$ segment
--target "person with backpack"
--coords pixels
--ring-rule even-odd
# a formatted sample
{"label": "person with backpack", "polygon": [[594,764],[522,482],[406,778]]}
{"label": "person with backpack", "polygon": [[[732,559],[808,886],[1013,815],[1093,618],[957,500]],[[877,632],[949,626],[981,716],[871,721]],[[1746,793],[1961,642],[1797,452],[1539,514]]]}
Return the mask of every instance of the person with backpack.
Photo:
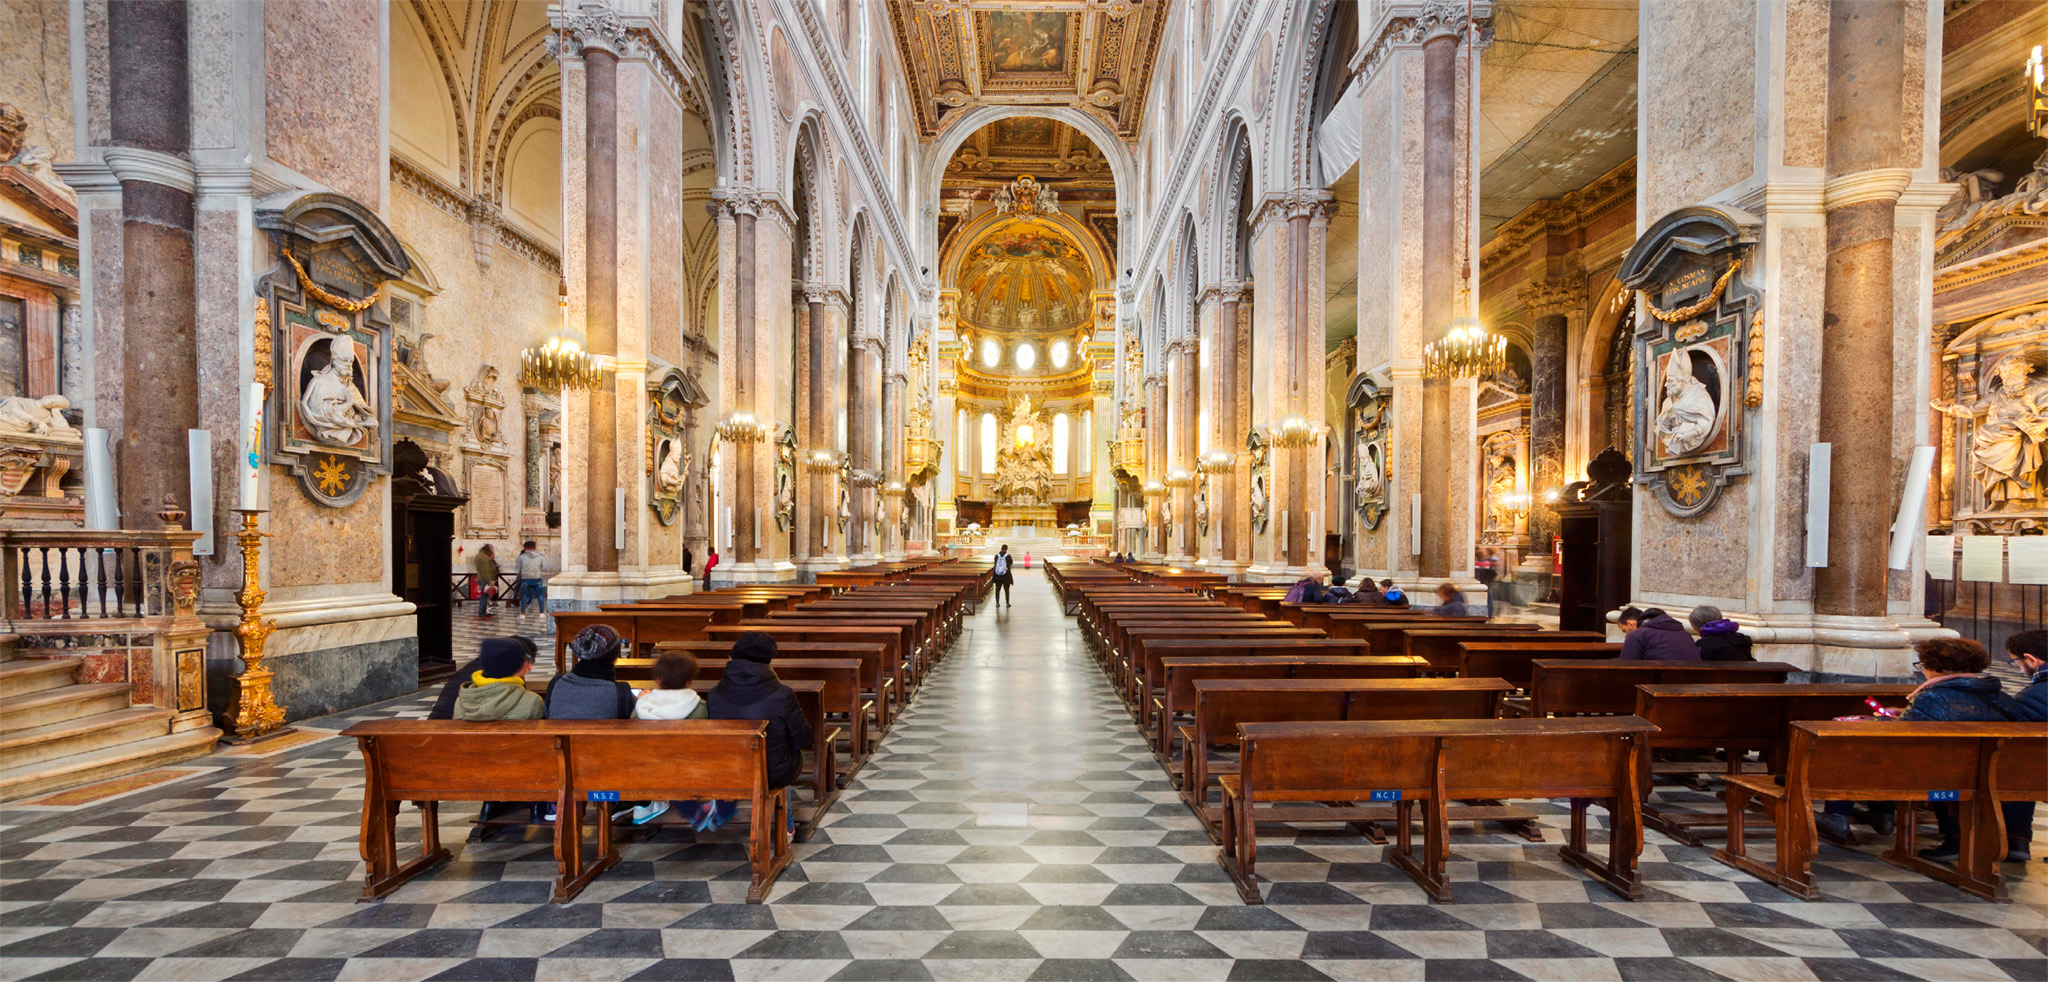
{"label": "person with backpack", "polygon": [[1282,600],[1286,603],[1322,603],[1325,591],[1322,579],[1328,573],[1318,570],[1311,570],[1301,579],[1295,582]]}
{"label": "person with backpack", "polygon": [[1010,600],[1010,591],[1014,581],[1012,570],[1012,560],[1006,543],[1000,547],[994,561],[992,582],[995,590],[995,606],[1015,606]]}

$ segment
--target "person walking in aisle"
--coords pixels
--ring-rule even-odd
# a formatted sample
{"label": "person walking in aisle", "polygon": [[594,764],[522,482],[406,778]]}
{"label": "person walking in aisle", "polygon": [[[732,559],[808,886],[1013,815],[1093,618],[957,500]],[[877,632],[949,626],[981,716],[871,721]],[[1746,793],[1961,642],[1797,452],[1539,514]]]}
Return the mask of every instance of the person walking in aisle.
{"label": "person walking in aisle", "polygon": [[993,575],[993,583],[995,590],[995,601],[997,606],[1014,606],[1010,599],[1010,589],[1015,581],[1011,570],[1012,560],[1006,544],[1001,546],[994,560]]}
{"label": "person walking in aisle", "polygon": [[535,540],[526,540],[522,552],[515,558],[515,567],[518,589],[518,614],[524,616],[529,600],[539,612],[545,613],[545,600],[543,574],[545,567],[545,556],[538,550]]}
{"label": "person walking in aisle", "polygon": [[478,600],[477,616],[481,618],[494,617],[489,608],[499,572],[493,546],[485,543],[479,550],[472,560],[473,584]]}

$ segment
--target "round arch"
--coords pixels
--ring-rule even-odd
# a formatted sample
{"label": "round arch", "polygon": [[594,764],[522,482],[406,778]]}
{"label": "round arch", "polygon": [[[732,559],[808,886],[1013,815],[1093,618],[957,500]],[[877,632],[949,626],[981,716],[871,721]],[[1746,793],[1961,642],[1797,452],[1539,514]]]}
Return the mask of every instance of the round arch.
{"label": "round arch", "polygon": [[[927,144],[920,163],[924,195],[919,200],[937,203],[942,192],[946,164],[970,135],[991,123],[1012,117],[1042,117],[1065,123],[1088,137],[1109,163],[1117,189],[1119,210],[1126,207],[1126,198],[1135,187],[1134,163],[1120,137],[1104,123],[1087,113],[1068,107],[985,106],[974,108],[949,121],[934,140]],[[927,223],[919,220],[920,235],[928,240],[917,244],[921,255],[932,255],[939,244],[928,237],[936,235],[934,229],[924,227]],[[1121,242],[1129,242],[1129,236],[1120,236]],[[937,287],[937,279],[927,286]]]}

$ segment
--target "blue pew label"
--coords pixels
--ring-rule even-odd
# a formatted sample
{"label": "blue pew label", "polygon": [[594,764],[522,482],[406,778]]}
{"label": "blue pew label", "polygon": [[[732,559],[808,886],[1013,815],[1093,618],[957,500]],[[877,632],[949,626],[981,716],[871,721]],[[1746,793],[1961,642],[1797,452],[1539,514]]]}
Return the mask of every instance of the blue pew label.
{"label": "blue pew label", "polygon": [[1959,790],[1935,790],[1927,792],[1927,800],[1931,802],[1953,802],[1959,800]]}
{"label": "blue pew label", "polygon": [[1369,800],[1376,802],[1396,802],[1402,800],[1402,792],[1398,790],[1375,790],[1370,792]]}
{"label": "blue pew label", "polygon": [[616,791],[589,791],[587,800],[594,802],[616,802],[620,801],[620,793]]}

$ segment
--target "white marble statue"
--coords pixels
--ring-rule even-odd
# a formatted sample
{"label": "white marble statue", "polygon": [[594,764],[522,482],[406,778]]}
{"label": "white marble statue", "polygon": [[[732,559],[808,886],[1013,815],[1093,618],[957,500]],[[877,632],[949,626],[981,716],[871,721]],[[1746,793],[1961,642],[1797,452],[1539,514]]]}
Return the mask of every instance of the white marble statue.
{"label": "white marble statue", "polygon": [[2031,378],[2033,366],[2021,357],[2008,355],[1995,369],[1998,385],[1991,388],[1985,401],[1976,407],[1937,403],[1932,407],[1948,415],[1966,418],[1983,415],[1973,434],[1971,452],[1973,477],[1987,511],[2048,507],[2048,474],[2044,474],[2044,461],[2048,461],[2048,378]]}
{"label": "white marble statue", "polygon": [[363,441],[379,424],[376,415],[353,383],[355,364],[353,343],[344,336],[332,336],[328,342],[329,358],[327,365],[314,372],[306,384],[300,398],[301,421],[319,442],[344,447],[353,446]]}
{"label": "white marble statue", "polygon": [[1266,485],[1266,474],[1257,472],[1252,479],[1250,494],[1251,515],[1255,521],[1263,522],[1267,516],[1269,501],[1269,496]]}
{"label": "white marble statue", "polygon": [[0,400],[0,433],[77,437],[78,433],[61,413],[70,406],[68,397],[53,394],[39,398],[9,397]]}
{"label": "white marble statue", "polygon": [[1678,351],[1665,361],[1664,400],[1654,424],[1665,456],[1680,457],[1697,450],[1709,440],[1717,415],[1717,409],[1705,385],[1693,375],[1691,358],[1686,351]]}
{"label": "white marble statue", "polygon": [[1004,184],[996,189],[991,196],[991,200],[998,214],[1008,214],[1016,207],[1016,198],[1009,184]]}
{"label": "white marble statue", "polygon": [[1035,195],[1034,206],[1037,211],[1044,214],[1052,214],[1059,210],[1058,192],[1054,187],[1040,184]]}
{"label": "white marble statue", "polygon": [[677,444],[672,441],[664,442],[665,454],[656,469],[656,484],[658,491],[668,495],[679,495],[683,482],[683,454]]}
{"label": "white marble statue", "polygon": [[1363,447],[1359,456],[1358,473],[1355,492],[1357,506],[1362,512],[1369,503],[1382,499],[1384,495],[1384,479],[1377,455],[1372,452],[1371,445]]}

